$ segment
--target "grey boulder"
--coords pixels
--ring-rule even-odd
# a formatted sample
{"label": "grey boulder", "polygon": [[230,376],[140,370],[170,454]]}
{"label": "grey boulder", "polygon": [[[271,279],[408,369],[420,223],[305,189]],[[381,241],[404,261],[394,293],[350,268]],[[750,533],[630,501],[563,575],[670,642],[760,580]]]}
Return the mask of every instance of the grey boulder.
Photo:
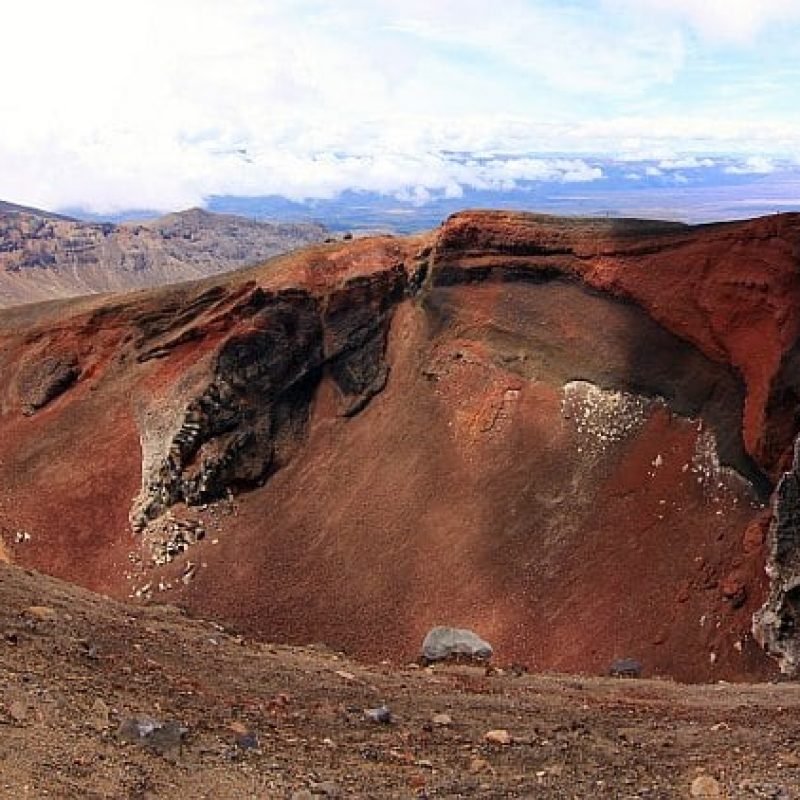
{"label": "grey boulder", "polygon": [[421,654],[422,661],[430,663],[450,659],[486,661],[491,658],[493,651],[492,646],[473,632],[467,629],[461,629],[442,626],[438,626],[430,629],[423,642]]}

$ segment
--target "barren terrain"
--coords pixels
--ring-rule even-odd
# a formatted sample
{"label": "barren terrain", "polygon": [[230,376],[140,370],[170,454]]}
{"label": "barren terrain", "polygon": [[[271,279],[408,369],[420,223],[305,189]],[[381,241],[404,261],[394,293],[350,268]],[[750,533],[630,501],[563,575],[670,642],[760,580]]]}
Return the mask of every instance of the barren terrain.
{"label": "barren terrain", "polygon": [[[323,646],[292,648],[255,641],[211,622],[187,618],[172,606],[119,604],[44,576],[0,567],[0,798],[133,799],[184,797],[270,800],[320,798],[684,798],[704,787],[712,794],[694,796],[787,800],[800,796],[800,687],[792,684],[682,686],[673,682],[525,674],[505,668],[490,674],[478,667],[440,666],[424,669],[397,660],[368,666]],[[131,720],[162,726],[160,737],[131,740]],[[386,705],[392,714],[389,723],[374,722],[364,713]],[[489,743],[485,736],[491,730],[508,732],[510,743]],[[392,650],[393,630],[384,633]]]}

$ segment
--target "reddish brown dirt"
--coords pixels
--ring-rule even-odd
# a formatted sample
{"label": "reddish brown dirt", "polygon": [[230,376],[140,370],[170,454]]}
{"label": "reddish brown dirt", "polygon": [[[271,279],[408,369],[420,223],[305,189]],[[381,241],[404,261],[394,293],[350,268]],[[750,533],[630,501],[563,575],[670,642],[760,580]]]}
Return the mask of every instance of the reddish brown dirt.
{"label": "reddish brown dirt", "polygon": [[[426,628],[436,623],[470,626],[494,643],[500,662],[596,674],[620,656],[640,659],[647,675],[669,675],[682,680],[763,679],[775,670],[750,637],[751,614],[765,599],[764,537],[769,476],[774,477],[794,435],[792,358],[797,337],[799,217],[789,215],[739,224],[694,228],[647,223],[567,221],[521,215],[473,212],[455,216],[434,236],[415,240],[377,239],[295,253],[253,270],[180,288],[21,310],[0,316],[0,371],[8,378],[0,389],[0,526],[11,558],[121,598],[147,584],[172,583],[156,596],[283,642],[323,641],[361,657],[413,657]],[[230,337],[251,330],[247,309],[258,290],[310,292],[331,320],[361,310],[367,320],[399,276],[422,289],[398,301],[391,320],[386,359],[391,370],[385,388],[353,417],[342,417],[342,394],[327,370],[315,391],[307,434],[263,487],[239,494],[234,502],[186,512],[205,523],[209,535],[166,568],[128,576],[128,555],[139,550],[127,518],[141,481],[140,410],[182,404],[193,386],[208,382],[216,352]],[[75,386],[32,417],[22,415],[14,379],[22,365],[55,342],[79,353],[84,374]],[[583,426],[564,388],[571,380],[610,407],[611,419]],[[614,391],[638,396],[634,422],[614,411]],[[341,345],[342,329],[325,328],[326,348]],[[707,452],[713,433],[724,469]],[[188,561],[197,566],[196,578],[181,582]]]}
{"label": "reddish brown dirt", "polygon": [[786,354],[795,347],[800,329],[800,214],[776,215],[746,222],[692,227],[671,224],[606,220],[581,221],[571,225],[560,219],[505,212],[466,212],[452,217],[439,236],[438,247],[445,262],[458,261],[461,268],[550,268],[578,275],[591,285],[641,304],[658,323],[693,343],[712,358],[731,364],[743,374],[748,391],[743,433],[749,451],[771,467],[782,454],[769,448],[767,404]]}
{"label": "reddish brown dirt", "polygon": [[[795,684],[687,686],[661,681],[523,675],[447,665],[421,670],[399,663],[365,666],[325,647],[287,648],[244,638],[213,623],[184,617],[174,606],[132,606],[112,602],[46,577],[0,565],[0,798],[151,800],[166,798],[288,800],[306,798],[483,798],[493,800],[520,798],[652,798],[659,800],[687,797],[698,778],[714,779],[718,797],[751,800],[800,796],[800,741],[796,722],[800,707],[800,690]],[[120,724],[136,715],[186,728],[182,742],[156,748],[123,739]],[[382,726],[366,719],[364,711],[388,704],[393,722]],[[510,744],[488,744],[487,731],[507,730]],[[251,750],[238,746],[243,733],[250,735]],[[449,725],[433,724],[435,714],[449,716]]]}

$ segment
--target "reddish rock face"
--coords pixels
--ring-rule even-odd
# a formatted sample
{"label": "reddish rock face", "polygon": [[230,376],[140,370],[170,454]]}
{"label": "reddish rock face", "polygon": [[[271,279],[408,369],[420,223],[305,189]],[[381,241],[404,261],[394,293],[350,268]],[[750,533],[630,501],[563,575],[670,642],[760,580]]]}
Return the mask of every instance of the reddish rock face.
{"label": "reddish rock face", "polygon": [[[366,658],[412,659],[427,630],[438,624],[470,628],[492,643],[497,661],[537,668],[604,673],[617,659],[636,659],[645,673],[694,680],[766,678],[777,669],[751,635],[753,615],[770,598],[779,635],[758,635],[782,659],[794,566],[790,523],[770,526],[773,486],[790,463],[797,427],[800,216],[788,215],[742,223],[698,227],[623,220],[577,220],[492,212],[464,212],[427,237],[371,239],[306,251],[201,284],[120,297],[20,309],[0,316],[0,438],[0,531],[10,558],[112,594],[180,604],[270,638],[291,642],[324,641]],[[70,380],[57,380],[52,358],[69,353]],[[30,401],[31,375],[48,379],[36,409]]]}

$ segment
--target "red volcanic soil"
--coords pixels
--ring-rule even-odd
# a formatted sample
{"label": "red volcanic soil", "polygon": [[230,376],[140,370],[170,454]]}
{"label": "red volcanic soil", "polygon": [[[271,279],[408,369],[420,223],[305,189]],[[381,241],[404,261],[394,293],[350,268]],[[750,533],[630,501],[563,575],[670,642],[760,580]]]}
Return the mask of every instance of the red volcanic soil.
{"label": "red volcanic soil", "polygon": [[365,658],[412,659],[428,627],[441,623],[473,628],[492,643],[500,663],[522,662],[532,669],[598,673],[618,658],[637,658],[646,673],[692,681],[764,679],[777,670],[752,637],[752,616],[766,600],[770,495],[789,462],[797,427],[800,216],[784,215],[749,222],[697,227],[626,220],[579,220],[493,212],[464,212],[427,237],[377,238],[312,249],[202,283],[130,295],[22,308],[0,315],[0,532],[10,559],[118,597],[175,603],[265,637],[296,644],[319,640]]}

